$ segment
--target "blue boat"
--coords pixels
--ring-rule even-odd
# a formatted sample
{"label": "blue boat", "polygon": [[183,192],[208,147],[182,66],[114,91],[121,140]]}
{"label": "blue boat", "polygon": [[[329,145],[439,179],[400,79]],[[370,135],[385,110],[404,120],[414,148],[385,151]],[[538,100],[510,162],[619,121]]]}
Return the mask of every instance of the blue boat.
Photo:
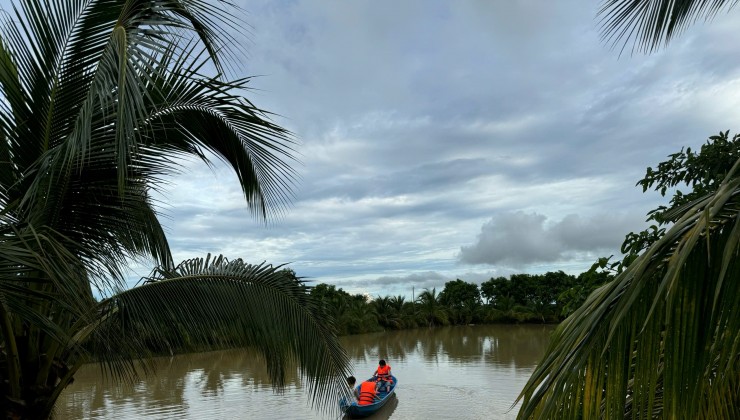
{"label": "blue boat", "polygon": [[[372,415],[385,405],[394,395],[398,382],[396,376],[391,376],[392,380],[390,391],[386,392],[385,389],[378,390],[377,394],[378,400],[372,404],[360,405],[355,401],[348,405],[345,399],[340,400],[340,407],[342,411],[351,418],[360,418]],[[375,376],[367,380],[370,381],[375,381]],[[360,386],[359,384],[356,388],[359,394]]]}

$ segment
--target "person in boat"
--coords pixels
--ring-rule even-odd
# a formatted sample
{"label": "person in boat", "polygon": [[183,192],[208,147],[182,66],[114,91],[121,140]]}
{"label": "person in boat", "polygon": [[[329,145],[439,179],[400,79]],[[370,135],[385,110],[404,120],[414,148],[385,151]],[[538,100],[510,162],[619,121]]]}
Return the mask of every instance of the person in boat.
{"label": "person in boat", "polygon": [[379,398],[377,394],[377,382],[373,381],[365,381],[361,383],[359,392],[358,403],[359,406],[372,404],[378,400]]}
{"label": "person in boat", "polygon": [[356,378],[353,376],[349,376],[347,379],[347,383],[352,392],[352,394],[354,401],[358,401],[359,399],[359,392],[355,385],[356,385]]}
{"label": "person in boat", "polygon": [[378,367],[373,375],[376,379],[377,383],[377,388],[381,389],[385,387],[385,392],[389,392],[391,385],[392,381],[391,368],[384,359],[380,359]]}

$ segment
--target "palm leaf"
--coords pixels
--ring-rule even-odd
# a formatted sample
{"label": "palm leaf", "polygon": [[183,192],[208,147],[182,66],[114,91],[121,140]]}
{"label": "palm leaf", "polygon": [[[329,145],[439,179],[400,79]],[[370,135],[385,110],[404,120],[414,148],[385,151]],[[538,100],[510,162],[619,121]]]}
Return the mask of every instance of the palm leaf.
{"label": "palm leaf", "polygon": [[633,44],[633,50],[652,52],[678,35],[688,26],[703,18],[708,20],[724,9],[729,10],[737,4],[739,0],[604,0],[598,13],[601,17],[602,33],[603,38],[614,46],[622,42],[622,49],[632,40]]}
{"label": "palm leaf", "polygon": [[593,292],[583,306],[561,324],[553,335],[549,348],[518,399],[523,401],[519,418],[629,417],[634,418],[726,418],[715,414],[738,408],[738,379],[740,375],[738,336],[740,332],[740,261],[737,257],[740,240],[740,180],[736,177],[739,161],[716,192],[690,208],[662,238],[648,249],[610,283]]}
{"label": "palm leaf", "polygon": [[81,329],[85,334],[78,335],[77,341],[91,348],[95,355],[108,363],[109,373],[131,375],[137,373],[127,359],[150,356],[152,346],[159,345],[161,350],[191,348],[219,348],[237,346],[253,346],[264,355],[268,371],[276,388],[283,389],[287,369],[298,363],[304,376],[309,378],[309,390],[314,396],[314,402],[325,408],[344,392],[348,361],[329,324],[320,317],[318,308],[302,283],[293,279],[278,267],[267,265],[249,265],[240,260],[229,261],[221,256],[211,259],[210,255],[204,259],[186,260],[174,269],[162,268],[154,271],[140,286],[122,292],[101,302],[96,311],[104,322],[99,321]]}
{"label": "palm leaf", "polygon": [[[123,254],[153,256],[157,263],[170,264],[169,249],[146,189],[158,187],[163,177],[177,169],[172,152],[197,155],[208,163],[204,150],[210,150],[233,166],[251,209],[263,218],[286,207],[294,173],[283,158],[290,158],[292,140],[287,132],[266,120],[264,114],[241,96],[248,79],[226,82],[217,77],[203,78],[196,71],[219,57],[210,53],[228,46],[230,37],[207,29],[213,18],[223,17],[227,24],[233,20],[211,3],[199,1],[126,2],[101,0],[70,3],[65,7],[45,2],[24,2],[24,11],[16,11],[16,19],[25,24],[9,26],[9,57],[25,57],[29,68],[19,74],[10,63],[1,81],[18,105],[5,110],[7,148],[1,155],[12,156],[16,165],[0,189],[0,199],[7,203],[4,211],[14,211],[18,219],[31,219],[35,225],[48,224],[81,244],[87,255],[120,255],[101,264],[107,271],[116,272],[108,263],[124,261]],[[35,103],[27,120],[46,124],[32,127],[10,116],[28,108],[31,97]],[[194,42],[182,33],[189,22],[201,43]],[[53,35],[43,22],[56,21]],[[28,141],[41,139],[43,144],[29,145]],[[27,47],[42,43],[40,50]]]}

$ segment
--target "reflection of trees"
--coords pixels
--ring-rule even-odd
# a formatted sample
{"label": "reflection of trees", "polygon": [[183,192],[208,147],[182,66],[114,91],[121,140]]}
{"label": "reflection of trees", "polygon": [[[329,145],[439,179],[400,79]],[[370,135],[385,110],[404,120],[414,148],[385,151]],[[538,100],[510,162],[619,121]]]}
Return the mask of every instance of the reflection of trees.
{"label": "reflection of trees", "polygon": [[170,374],[168,369],[161,367],[165,364],[164,359],[158,361],[160,373],[167,372],[169,374],[151,375],[134,384],[123,383],[115,381],[105,374],[101,375],[101,367],[96,364],[90,364],[82,367],[75,377],[75,381],[65,390],[60,401],[73,401],[72,408],[76,411],[66,411],[69,418],[87,418],[92,413],[116,412],[117,408],[124,405],[133,406],[138,409],[143,407],[178,406],[187,409],[188,405],[184,397],[185,381],[184,375],[178,375]]}
{"label": "reflection of trees", "polygon": [[537,364],[544,354],[550,339],[550,333],[554,330],[554,326],[542,325],[513,325],[508,327],[505,332],[501,331],[494,334],[488,340],[483,343],[483,354],[486,362],[500,364],[512,364],[515,366],[531,367]]}
{"label": "reflection of trees", "polygon": [[536,364],[544,352],[549,340],[549,332],[555,327],[546,325],[480,325],[472,326],[440,327],[431,329],[427,328],[343,337],[341,341],[352,360],[366,362],[381,357],[396,361],[401,361],[417,356],[429,362],[448,361],[462,363],[479,358],[483,363],[509,364],[530,367]]}
{"label": "reflection of trees", "polygon": [[[263,357],[255,351],[250,349],[232,350],[184,355],[173,358],[165,373],[169,376],[173,374],[184,377],[189,372],[200,372],[200,376],[190,376],[193,381],[204,395],[216,395],[223,390],[224,382],[239,381],[244,388],[258,390],[271,388],[272,384]],[[300,373],[297,366],[293,366],[285,371],[285,380],[286,386],[300,386]]]}
{"label": "reflection of trees", "polygon": [[392,331],[381,333],[366,334],[346,337],[341,337],[340,340],[352,360],[359,361],[371,361],[381,358],[397,361],[404,361],[411,354],[417,351],[418,341],[418,330],[402,330],[400,331]]}
{"label": "reflection of trees", "polygon": [[[230,350],[177,356],[157,360],[157,374],[144,378],[132,387],[118,384],[109,380],[101,381],[100,369],[95,365],[85,366],[62,398],[68,407],[66,413],[69,418],[89,418],[91,413],[114,413],[125,405],[140,407],[142,412],[178,407],[185,411],[200,404],[193,400],[193,393],[209,398],[222,395],[229,389],[238,388],[241,393],[271,393],[271,382],[263,359],[252,350]],[[540,325],[478,325],[414,329],[340,337],[340,341],[353,362],[374,364],[378,358],[385,358],[394,366],[422,361],[431,364],[477,364],[500,365],[531,369],[543,355],[554,326]],[[304,388],[296,367],[286,372],[286,383],[289,387]]]}
{"label": "reflection of trees", "polygon": [[[271,381],[262,357],[256,351],[249,349],[232,350],[181,355],[170,358],[161,358],[156,361],[156,373],[142,378],[137,383],[130,385],[114,382],[108,378],[101,380],[101,370],[97,364],[85,365],[76,376],[76,380],[65,392],[66,400],[73,402],[74,411],[67,411],[67,415],[72,418],[81,418],[88,417],[90,412],[116,412],[115,407],[124,404],[136,407],[146,407],[146,411],[170,407],[180,407],[187,411],[188,401],[185,395],[188,389],[196,389],[202,396],[210,397],[222,395],[226,383],[237,383],[244,391],[261,392],[271,391]],[[289,387],[302,387],[298,367],[285,370],[285,384]]]}

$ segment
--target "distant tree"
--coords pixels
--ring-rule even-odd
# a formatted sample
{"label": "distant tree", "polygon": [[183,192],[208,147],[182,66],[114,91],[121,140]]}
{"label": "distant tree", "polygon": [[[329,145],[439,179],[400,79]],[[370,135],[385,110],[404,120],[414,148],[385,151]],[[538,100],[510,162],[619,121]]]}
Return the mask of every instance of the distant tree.
{"label": "distant tree", "polygon": [[419,307],[414,300],[407,302],[403,302],[402,307],[402,315],[403,324],[405,328],[416,328],[425,324],[420,315]]}
{"label": "distant tree", "polygon": [[489,309],[486,316],[489,321],[512,322],[545,322],[556,321],[552,315],[557,302],[554,293],[561,289],[560,282],[568,276],[561,272],[559,273],[549,273],[545,275],[513,274],[509,280],[503,277],[492,278],[482,284],[481,289],[484,295],[493,305],[493,312]]}
{"label": "distant tree", "polygon": [[478,285],[474,283],[470,283],[457,279],[458,280],[446,282],[444,288],[439,295],[439,302],[446,307],[449,315],[450,322],[454,324],[468,324],[476,320],[481,306],[480,290],[478,290]]}
{"label": "distant tree", "polygon": [[391,297],[389,302],[392,308],[397,314],[401,314],[403,311],[404,304],[406,303],[405,297],[401,295],[399,295]]}
{"label": "distant tree", "polygon": [[437,325],[447,325],[449,322],[448,314],[444,306],[440,301],[435,288],[431,290],[426,289],[420,293],[417,299],[417,304],[418,314],[425,324],[430,327]]}
{"label": "distant tree", "polygon": [[504,277],[499,277],[495,278],[492,278],[482,283],[480,288],[482,296],[487,300],[487,303],[491,304],[495,307],[499,307],[506,302],[510,305],[513,301],[512,282],[508,279]]}
{"label": "distant tree", "polygon": [[391,304],[391,297],[387,296],[384,297],[378,296],[371,302],[371,304],[377,316],[377,320],[379,325],[384,328],[399,328],[400,324],[400,320],[395,316],[395,312]]}
{"label": "distant tree", "polygon": [[559,307],[561,316],[566,317],[570,315],[584,303],[589,295],[597,288],[613,280],[614,276],[612,272],[602,269],[607,260],[606,257],[595,264],[587,271],[578,276],[573,286],[561,292],[558,296]]}
{"label": "distant tree", "polygon": [[324,318],[328,319],[335,330],[340,335],[348,333],[344,315],[348,308],[351,300],[351,295],[340,288],[338,290],[335,285],[331,285],[320,283],[310,289],[310,294],[318,303],[320,312]]}
{"label": "distant tree", "polygon": [[469,283],[459,279],[454,281],[446,282],[444,287],[439,296],[439,300],[441,304],[447,307],[451,322],[458,324],[465,324],[473,322],[481,305],[481,301],[480,292],[477,284],[473,283]]}
{"label": "distant tree", "polygon": [[510,276],[510,290],[511,296],[516,304],[524,306],[533,306],[534,302],[539,299],[537,295],[538,289],[536,280],[532,274],[514,274]]}
{"label": "distant tree", "polygon": [[565,273],[561,270],[554,272],[548,272],[543,275],[537,277],[536,291],[537,298],[535,302],[535,306],[542,308],[542,312],[545,318],[553,322],[557,322],[562,311],[563,302],[558,298],[562,293],[572,287],[576,282],[576,277]]}
{"label": "distant tree", "polygon": [[471,304],[479,304],[481,300],[478,284],[466,282],[460,279],[456,279],[455,281],[446,282],[442,291],[439,295],[439,299],[441,303],[450,306],[463,306]]}
{"label": "distant tree", "polygon": [[381,329],[378,323],[378,315],[376,311],[375,306],[368,303],[363,295],[354,295],[349,302],[345,312],[342,315],[342,321],[345,326],[348,334],[357,334],[378,331]]}
{"label": "distant tree", "polygon": [[411,309],[414,306],[409,302],[407,302],[405,296],[400,295],[390,297],[389,302],[391,314],[390,317],[398,321],[397,328],[410,328],[415,326],[414,315]]}

